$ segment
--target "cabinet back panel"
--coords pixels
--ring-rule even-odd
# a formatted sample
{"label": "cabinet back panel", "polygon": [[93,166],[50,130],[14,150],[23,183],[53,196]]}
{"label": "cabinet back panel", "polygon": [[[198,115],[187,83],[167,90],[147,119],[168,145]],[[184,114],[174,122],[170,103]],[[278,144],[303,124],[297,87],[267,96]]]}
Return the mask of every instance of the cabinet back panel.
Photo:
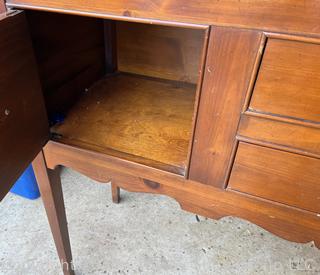
{"label": "cabinet back panel", "polygon": [[37,63],[48,112],[49,114],[57,112],[64,112],[71,107],[75,100],[82,91],[103,76],[105,63],[103,21],[99,19],[68,15],[33,11],[28,11],[27,16],[34,47]]}
{"label": "cabinet back panel", "polygon": [[179,81],[193,83],[197,83],[198,79],[201,55],[203,48],[205,30],[188,29],[176,27],[160,26],[135,23],[121,22],[117,22],[117,40],[118,62],[118,68],[120,71]]}

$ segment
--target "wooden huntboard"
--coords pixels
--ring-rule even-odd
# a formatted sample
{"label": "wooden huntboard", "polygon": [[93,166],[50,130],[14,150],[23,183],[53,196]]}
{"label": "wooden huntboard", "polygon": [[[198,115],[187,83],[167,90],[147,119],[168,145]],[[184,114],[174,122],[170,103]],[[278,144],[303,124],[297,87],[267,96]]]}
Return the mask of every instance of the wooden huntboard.
{"label": "wooden huntboard", "polygon": [[60,259],[66,275],[75,274],[67,268],[72,261],[58,165],[70,167],[102,183],[112,183],[113,202],[119,203],[121,188],[133,191],[168,195],[177,200],[183,209],[212,219],[230,215],[246,219],[259,225],[288,240],[303,242],[314,241],[316,246],[320,247],[320,51],[320,0],[248,1],[171,0],[167,1],[151,0],[106,0],[6,0],[8,13],[0,0],[0,133],[0,198],[4,195],[32,159],[38,154],[33,164]]}
{"label": "wooden huntboard", "polygon": [[55,11],[104,17],[135,21],[141,21],[141,18],[151,21],[154,20],[160,20],[217,25],[226,25],[282,32],[298,33],[311,35],[320,35],[320,2],[316,0],[303,1],[299,0],[288,0],[280,1],[276,0],[264,1],[255,0],[253,1],[244,1],[232,0],[228,1],[208,0],[189,1],[179,0],[162,1],[144,0],[129,1],[123,0],[112,0],[108,1],[94,0],[89,1],[73,0],[6,0],[8,7],[15,7]]}

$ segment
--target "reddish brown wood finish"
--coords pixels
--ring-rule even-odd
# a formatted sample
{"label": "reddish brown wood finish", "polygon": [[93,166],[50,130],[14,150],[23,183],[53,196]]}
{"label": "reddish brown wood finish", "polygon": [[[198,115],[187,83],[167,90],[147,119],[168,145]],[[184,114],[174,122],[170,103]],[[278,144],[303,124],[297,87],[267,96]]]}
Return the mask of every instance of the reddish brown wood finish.
{"label": "reddish brown wood finish", "polygon": [[25,16],[22,12],[0,19],[0,108],[0,201],[9,190],[11,186],[45,144],[48,139],[48,124],[39,80],[38,76],[30,38],[28,32]]}
{"label": "reddish brown wood finish", "polygon": [[239,193],[224,190],[185,179],[176,175],[132,162],[101,154],[50,141],[44,148],[44,153],[48,167],[53,170],[57,165],[62,165],[76,170],[98,181],[103,182],[116,181],[117,186],[131,191],[164,194],[176,199],[185,210],[212,218],[219,218],[230,215],[235,216],[249,220],[282,237],[289,240],[301,242],[307,242],[314,240],[316,245],[320,247],[320,237],[318,233],[320,229],[320,216],[314,213],[278,204],[273,203]]}
{"label": "reddish brown wood finish", "polygon": [[56,170],[47,169],[44,157],[42,150],[33,161],[33,167],[47,215],[58,254],[61,266],[65,275],[74,275],[69,237],[62,190],[59,172]]}
{"label": "reddish brown wood finish", "polygon": [[48,114],[65,113],[72,106],[82,92],[105,74],[104,32],[102,20],[77,16],[40,12],[28,11],[27,16],[39,73],[46,104]]}
{"label": "reddish brown wood finish", "polygon": [[269,146],[277,145],[285,147],[285,150],[299,150],[303,154],[314,156],[320,158],[320,129],[307,124],[306,125],[283,121],[274,119],[274,116],[269,115],[263,116],[258,116],[252,115],[251,111],[242,115],[237,134],[239,139],[248,138],[259,141],[271,144]]}
{"label": "reddish brown wood finish", "polygon": [[[78,120],[91,113],[86,109],[73,111],[76,123],[70,123],[60,142],[49,142],[33,163],[59,256],[62,261],[65,274],[73,274],[71,254],[61,184],[56,168],[59,165],[70,167],[100,182],[112,182],[113,202],[119,202],[120,187],[131,191],[164,194],[175,198],[185,210],[212,218],[218,218],[229,215],[247,219],[286,239],[301,242],[315,241],[316,246],[320,247],[320,217],[318,203],[319,160],[309,156],[319,156],[318,135],[318,88],[317,67],[318,39],[305,37],[303,42],[291,42],[300,38],[277,34],[267,40],[267,48],[259,71],[260,60],[266,39],[261,31],[242,29],[249,28],[303,33],[320,38],[319,19],[320,4],[315,0],[304,3],[293,1],[225,1],[184,1],[180,0],[162,1],[103,1],[95,0],[88,2],[77,0],[7,0],[9,6],[32,8],[99,17],[176,26],[188,26],[197,30],[189,31],[180,39],[164,35],[160,26],[159,44],[137,43],[142,52],[132,51],[135,35],[128,40],[131,24],[119,23],[126,28],[117,34],[127,36],[122,40],[118,38],[121,50],[116,55],[115,30],[114,22],[53,14],[36,14],[30,21],[42,82],[54,96],[47,101],[56,108],[74,100],[59,99],[70,94],[77,94],[104,72],[114,72],[117,67],[116,56],[123,55],[120,65],[124,70],[139,69],[139,73],[154,75],[155,57],[153,50],[160,51],[167,42],[175,51],[164,52],[165,66],[160,66],[160,77],[196,83],[202,74],[197,72],[200,57],[174,68],[171,63],[185,60],[182,55],[191,50],[182,50],[180,43],[190,40],[198,56],[203,52],[203,41],[207,39],[192,41],[202,29],[205,37],[208,33],[206,23],[222,25],[212,27],[192,151],[189,180],[164,167],[163,163],[176,157],[182,141],[184,145],[181,151],[183,158],[173,161],[173,167],[186,171],[190,153],[186,146],[190,136],[189,128],[176,138],[152,131],[147,140],[159,138],[167,144],[157,153],[153,140],[146,150],[139,138],[148,122],[141,123],[143,129],[135,135],[130,119],[142,111],[145,122],[149,120],[155,105],[142,104],[146,91],[151,99],[173,100],[174,104],[165,115],[161,114],[160,120],[172,114],[181,116],[178,124],[191,122],[192,100],[186,100],[186,91],[180,83],[169,89],[168,80],[156,85],[154,79],[147,89],[144,83],[136,98],[132,89],[143,78],[134,76],[134,81],[126,88],[128,77],[116,83],[117,77],[111,78],[114,95],[108,94],[112,103],[101,111],[101,117],[106,119],[106,110],[121,110],[117,117],[125,116],[127,131],[121,152],[96,144],[99,136],[104,143],[112,128],[117,129],[118,121],[111,127],[107,127],[111,117],[105,121],[97,119],[96,99],[90,101],[92,119],[87,125]],[[0,76],[5,92],[0,95],[0,131],[0,143],[5,157],[1,157],[0,168],[1,182],[10,184],[0,186],[2,196],[18,173],[12,167],[22,168],[27,163],[19,157],[25,152],[28,158],[44,144],[47,128],[42,127],[46,121],[31,48],[22,16],[0,21],[0,53],[0,65],[5,68]],[[6,124],[11,118],[11,110],[7,109],[5,100],[13,98],[17,112],[23,124],[11,123],[8,128]],[[69,23],[65,30],[56,29],[55,18],[61,18],[63,22],[78,22],[76,32]],[[150,89],[162,86],[171,96],[150,96]],[[50,52],[44,55],[39,45],[45,41],[54,41]],[[147,154],[142,162],[140,154],[128,157],[127,149],[140,150]],[[179,128],[165,121],[162,127],[173,133]],[[166,157],[149,161],[150,152],[159,156],[166,152]],[[122,132],[117,130],[113,141],[117,143]],[[143,26],[142,36],[154,26]],[[303,96],[298,92],[304,87],[310,94]],[[174,99],[180,89],[184,93],[182,98]],[[232,167],[229,188],[223,189],[226,185]],[[181,102],[189,108],[178,111]],[[245,145],[244,140],[261,145]],[[123,102],[133,96],[134,100],[128,104]],[[194,99],[195,84],[189,98]],[[107,96],[104,87],[99,95]],[[15,26],[11,33],[11,26],[2,23],[7,22]],[[156,19],[181,21],[160,22]],[[229,28],[224,25],[238,26],[242,28]],[[140,61],[151,57],[142,65]],[[136,107],[131,115],[128,110]],[[256,83],[256,71],[260,72]],[[1,118],[2,108],[6,116]],[[182,30],[176,28],[175,35]],[[157,63],[163,61],[157,56]],[[292,40],[284,42],[278,39]],[[79,136],[87,138],[78,140]]]}
{"label": "reddish brown wood finish", "polygon": [[157,1],[151,0],[137,0],[133,1],[121,0],[112,0],[108,1],[94,0],[89,1],[73,0],[7,0],[7,4],[11,7],[20,7],[67,12],[82,13],[86,15],[137,21],[140,18],[145,18],[149,21],[160,19],[162,20],[186,22],[210,24],[215,25],[226,25],[275,31],[311,34],[320,34],[319,21],[320,23],[320,2],[316,0],[300,1],[302,0],[284,0],[280,1],[276,0],[262,1],[258,0],[244,1],[233,0],[225,1],[199,0],[188,1],[182,0]]}
{"label": "reddish brown wood finish", "polygon": [[0,0],[0,14],[6,12],[5,0],[4,2],[4,0]]}
{"label": "reddish brown wood finish", "polygon": [[114,203],[118,204],[120,201],[120,188],[113,182],[111,182],[112,199],[113,203]]}
{"label": "reddish brown wood finish", "polygon": [[251,74],[256,60],[258,56],[261,39],[261,34],[258,32],[243,30],[239,30],[221,27],[212,27],[208,49],[208,53],[202,90],[200,99],[198,116],[197,120],[189,174],[190,179],[218,187],[222,187],[225,183],[226,171],[229,164],[230,158],[235,142],[235,137],[242,107],[249,84]]}
{"label": "reddish brown wood finish", "polygon": [[320,214],[320,187],[319,183],[320,175],[320,161],[317,159],[296,154],[250,144],[240,142],[237,151],[236,156],[228,186],[230,188],[242,192],[247,193],[273,201],[282,203],[315,212]]}
{"label": "reddish brown wood finish", "polygon": [[285,40],[281,39],[269,38],[265,50],[250,104],[249,109],[256,112],[272,114],[295,119],[312,121],[320,125],[320,52],[320,39],[317,44]]}
{"label": "reddish brown wood finish", "polygon": [[105,71],[107,74],[110,73],[114,73],[117,69],[118,66],[117,61],[117,53],[116,32],[116,22],[109,20],[104,20],[103,24],[104,28],[104,38],[105,58]]}
{"label": "reddish brown wood finish", "polygon": [[199,70],[201,59],[201,55],[203,48],[205,29],[196,29],[162,26],[135,23],[125,22],[117,22],[118,67],[119,71],[172,80],[197,84],[199,77]]}
{"label": "reddish brown wood finish", "polygon": [[196,89],[195,85],[123,73],[119,73],[105,78],[91,87],[81,98],[69,112],[63,123],[56,125],[50,130],[59,136],[58,140],[65,143],[120,157],[154,167],[184,175],[188,161],[188,151],[191,133],[193,111]]}
{"label": "reddish brown wood finish", "polygon": [[[248,93],[247,100],[237,133],[237,139],[241,141],[237,149],[228,187],[235,190],[281,203],[319,213],[320,191],[318,187],[320,164],[319,160],[320,154],[319,142],[320,138],[319,119],[319,83],[317,67],[319,67],[317,56],[320,49],[319,40],[271,34],[267,34],[268,39],[255,85],[252,94]],[[243,142],[248,142],[256,145],[250,145]]]}

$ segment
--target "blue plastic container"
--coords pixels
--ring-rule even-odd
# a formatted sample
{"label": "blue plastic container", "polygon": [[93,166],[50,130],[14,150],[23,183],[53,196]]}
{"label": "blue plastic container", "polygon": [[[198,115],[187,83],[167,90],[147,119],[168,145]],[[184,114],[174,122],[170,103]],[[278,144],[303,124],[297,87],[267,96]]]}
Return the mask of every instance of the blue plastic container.
{"label": "blue plastic container", "polygon": [[16,182],[9,192],[11,192],[26,198],[33,200],[33,199],[37,199],[40,195],[38,187],[34,173],[32,167],[32,165],[29,165],[27,169],[25,171]]}

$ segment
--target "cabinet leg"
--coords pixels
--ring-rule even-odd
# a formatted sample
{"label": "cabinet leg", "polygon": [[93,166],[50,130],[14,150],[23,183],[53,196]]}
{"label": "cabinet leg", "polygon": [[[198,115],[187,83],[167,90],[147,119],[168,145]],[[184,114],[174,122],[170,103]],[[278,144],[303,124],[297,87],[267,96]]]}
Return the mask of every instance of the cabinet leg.
{"label": "cabinet leg", "polygon": [[45,209],[58,254],[64,275],[74,275],[71,250],[65,210],[63,196],[60,178],[60,176],[57,170],[47,169],[44,157],[42,150],[34,160],[32,164],[39,187]]}
{"label": "cabinet leg", "polygon": [[112,199],[113,203],[114,203],[118,204],[120,201],[120,189],[116,184],[111,182],[112,195]]}

